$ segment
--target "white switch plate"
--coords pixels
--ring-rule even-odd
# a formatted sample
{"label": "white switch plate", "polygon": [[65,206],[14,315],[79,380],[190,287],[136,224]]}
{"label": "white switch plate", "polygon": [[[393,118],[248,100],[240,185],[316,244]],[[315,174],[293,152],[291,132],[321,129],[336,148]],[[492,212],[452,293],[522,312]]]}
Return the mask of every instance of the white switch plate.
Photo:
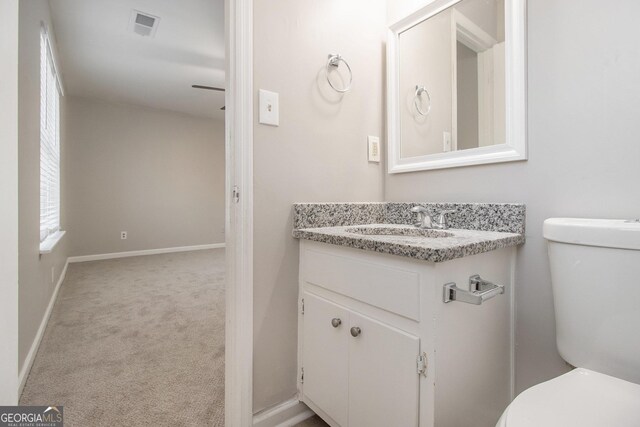
{"label": "white switch plate", "polygon": [[259,123],[275,126],[279,126],[279,94],[274,92],[260,89],[259,92]]}
{"label": "white switch plate", "polygon": [[449,152],[452,150],[451,143],[451,133],[449,132],[443,132],[443,152]]}
{"label": "white switch plate", "polygon": [[380,162],[380,142],[379,137],[373,136],[368,136],[368,162]]}

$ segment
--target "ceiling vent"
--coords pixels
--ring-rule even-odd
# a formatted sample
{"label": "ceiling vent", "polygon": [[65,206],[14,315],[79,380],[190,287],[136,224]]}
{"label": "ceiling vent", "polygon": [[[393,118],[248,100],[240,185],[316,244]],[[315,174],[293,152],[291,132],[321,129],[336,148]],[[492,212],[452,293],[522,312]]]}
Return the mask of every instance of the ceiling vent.
{"label": "ceiling vent", "polygon": [[160,19],[159,17],[155,16],[135,10],[133,10],[130,23],[130,26],[134,33],[143,36],[148,36],[153,37],[157,29]]}

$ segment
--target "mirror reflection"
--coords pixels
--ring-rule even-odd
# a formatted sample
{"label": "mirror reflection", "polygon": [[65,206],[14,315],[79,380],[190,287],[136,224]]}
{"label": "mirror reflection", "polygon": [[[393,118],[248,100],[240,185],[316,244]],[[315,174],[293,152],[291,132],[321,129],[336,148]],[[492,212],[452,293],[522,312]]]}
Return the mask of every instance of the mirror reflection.
{"label": "mirror reflection", "polygon": [[481,147],[505,143],[505,37],[504,0],[464,0],[399,34],[400,148],[400,158],[406,158]]}

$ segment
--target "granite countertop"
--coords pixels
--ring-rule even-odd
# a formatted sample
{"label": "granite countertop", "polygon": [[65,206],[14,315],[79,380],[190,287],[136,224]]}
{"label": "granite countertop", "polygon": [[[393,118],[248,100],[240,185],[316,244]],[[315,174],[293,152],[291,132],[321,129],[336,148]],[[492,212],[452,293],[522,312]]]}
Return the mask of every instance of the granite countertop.
{"label": "granite countertop", "polygon": [[[381,203],[324,203],[320,204],[294,204],[294,224],[293,237],[405,257],[432,262],[441,262],[511,246],[522,244],[525,240],[524,229],[525,210],[523,204],[471,204]],[[406,223],[411,221],[410,208],[419,204],[431,210],[455,209],[458,215],[452,217],[451,228],[447,230],[421,229]]]}

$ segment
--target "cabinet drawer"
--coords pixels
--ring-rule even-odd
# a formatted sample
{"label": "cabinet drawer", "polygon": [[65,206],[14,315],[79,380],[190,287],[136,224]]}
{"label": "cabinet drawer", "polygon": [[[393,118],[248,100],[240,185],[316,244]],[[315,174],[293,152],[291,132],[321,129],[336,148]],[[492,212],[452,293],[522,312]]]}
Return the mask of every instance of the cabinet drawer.
{"label": "cabinet drawer", "polygon": [[420,321],[420,278],[417,272],[405,270],[338,254],[333,254],[307,248],[304,252],[304,262],[300,277],[304,281],[400,315],[416,321]]}

